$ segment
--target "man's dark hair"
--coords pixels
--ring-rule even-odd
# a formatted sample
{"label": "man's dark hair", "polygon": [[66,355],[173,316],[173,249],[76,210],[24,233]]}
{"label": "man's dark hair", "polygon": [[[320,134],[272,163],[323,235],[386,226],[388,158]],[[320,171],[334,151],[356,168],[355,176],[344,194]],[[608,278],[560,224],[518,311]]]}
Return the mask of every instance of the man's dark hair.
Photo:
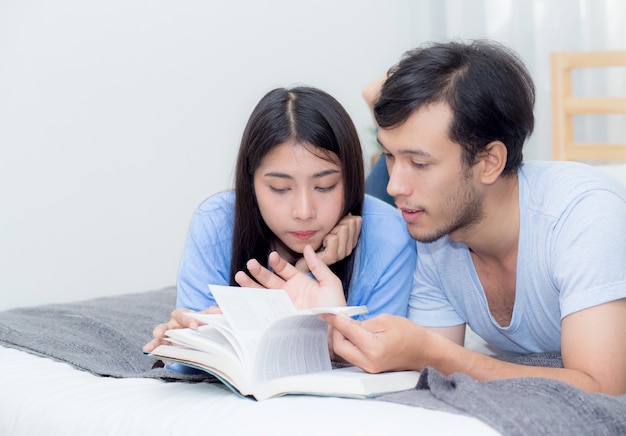
{"label": "man's dark hair", "polygon": [[503,175],[514,174],[523,160],[522,147],[534,129],[534,115],[535,89],[531,76],[521,60],[513,51],[496,42],[485,40],[477,40],[466,43],[460,42],[434,43],[406,52],[398,64],[390,69],[374,107],[375,118],[379,126],[384,129],[392,128],[405,122],[410,115],[423,106],[434,103],[446,103],[453,112],[448,134],[450,139],[462,146],[464,162],[469,166],[475,164],[477,155],[492,141],[501,141],[507,147],[507,160]]}

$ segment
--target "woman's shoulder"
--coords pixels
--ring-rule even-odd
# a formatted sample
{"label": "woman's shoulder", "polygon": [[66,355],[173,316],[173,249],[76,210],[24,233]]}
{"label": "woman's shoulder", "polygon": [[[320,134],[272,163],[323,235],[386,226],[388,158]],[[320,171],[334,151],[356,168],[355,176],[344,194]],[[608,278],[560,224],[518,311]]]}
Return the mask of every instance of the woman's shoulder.
{"label": "woman's shoulder", "polygon": [[382,200],[366,193],[364,200],[363,211],[363,220],[372,218],[383,219],[390,217],[394,220],[399,220],[403,221],[400,211],[394,207]]}
{"label": "woman's shoulder", "polygon": [[213,232],[213,229],[222,229],[225,233],[232,228],[234,221],[235,196],[233,191],[223,191],[215,194],[203,201],[194,211],[191,225],[192,231],[204,233],[209,232]]}
{"label": "woman's shoulder", "polygon": [[204,200],[196,209],[196,214],[201,214],[214,213],[217,211],[221,211],[229,213],[234,212],[235,198],[235,192],[231,190],[216,193]]}
{"label": "woman's shoulder", "polygon": [[390,238],[399,241],[405,241],[411,238],[408,232],[406,223],[403,218],[399,210],[385,202],[372,196],[366,195],[364,200],[362,231],[366,238],[372,238],[386,240]]}

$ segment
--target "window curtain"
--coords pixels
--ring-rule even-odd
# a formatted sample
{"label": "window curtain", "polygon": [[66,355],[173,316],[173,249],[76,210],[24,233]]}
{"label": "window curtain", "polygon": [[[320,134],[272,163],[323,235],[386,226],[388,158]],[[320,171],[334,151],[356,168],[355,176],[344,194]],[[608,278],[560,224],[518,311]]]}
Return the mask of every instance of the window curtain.
{"label": "window curtain", "polygon": [[[553,51],[626,50],[626,3],[622,0],[408,0],[412,47],[427,41],[441,41],[454,38],[463,40],[481,38],[495,39],[516,50],[525,62],[535,81],[537,96],[535,109],[536,123],[534,134],[525,148],[525,160],[551,159],[550,65],[549,53]],[[584,70],[577,71],[573,79],[573,92],[578,95],[626,95],[626,72],[622,68],[604,70],[600,73]],[[576,123],[575,136],[577,140],[593,140],[617,142],[626,137],[626,116],[617,115],[606,119],[584,119],[582,123]]]}

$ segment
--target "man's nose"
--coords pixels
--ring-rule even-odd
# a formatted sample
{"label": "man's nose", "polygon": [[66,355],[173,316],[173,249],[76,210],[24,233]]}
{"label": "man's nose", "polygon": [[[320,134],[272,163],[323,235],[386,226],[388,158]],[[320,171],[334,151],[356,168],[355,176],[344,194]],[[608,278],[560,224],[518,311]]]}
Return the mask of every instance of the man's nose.
{"label": "man's nose", "polygon": [[402,196],[406,196],[410,195],[411,191],[411,185],[409,182],[407,171],[402,165],[395,164],[388,166],[389,177],[389,181],[387,185],[387,191],[389,195],[393,197]]}

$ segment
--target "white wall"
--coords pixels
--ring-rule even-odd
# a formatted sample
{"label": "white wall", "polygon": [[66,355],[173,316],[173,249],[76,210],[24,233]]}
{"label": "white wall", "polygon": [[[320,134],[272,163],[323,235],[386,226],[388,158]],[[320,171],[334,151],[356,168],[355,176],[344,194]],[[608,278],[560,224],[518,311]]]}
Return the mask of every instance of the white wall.
{"label": "white wall", "polygon": [[272,87],[303,83],[324,88],[344,104],[361,132],[366,132],[371,117],[360,95],[362,86],[385,71],[409,46],[407,1],[358,0],[276,1],[241,0],[232,2],[148,0],[94,2],[59,0],[54,2],[0,1],[0,309],[147,290],[173,285],[191,214],[195,206],[211,193],[231,187],[234,158],[244,123],[257,100]]}
{"label": "white wall", "polygon": [[408,49],[432,39],[492,37],[514,47],[526,62],[537,83],[537,127],[525,155],[529,159],[549,158],[549,50],[624,49],[626,42],[623,20],[625,6],[620,0],[243,0],[224,2],[205,0],[115,0],[96,2],[65,0],[46,2],[0,0],[0,308],[76,300],[152,289],[173,285],[191,214],[196,205],[212,193],[231,187],[234,158],[244,123],[257,100],[272,87],[303,83],[323,88],[343,102],[360,132],[367,152],[371,153],[370,114],[360,95],[363,85],[379,76]]}
{"label": "white wall", "polygon": [[[524,159],[552,159],[551,131],[550,62],[550,53],[554,51],[605,50],[626,50],[626,3],[622,0],[412,0],[410,14],[414,20],[411,27],[411,39],[416,45],[425,40],[436,40],[486,38],[495,39],[514,49],[524,61],[533,77],[536,86],[535,125],[533,134],[524,148]],[[590,80],[584,83],[574,82],[575,95],[622,95],[626,85],[624,70],[591,74],[583,69],[583,77]],[[581,141],[616,142],[623,137],[626,118],[617,116],[600,119],[585,115],[580,123],[586,130],[576,139]]]}

